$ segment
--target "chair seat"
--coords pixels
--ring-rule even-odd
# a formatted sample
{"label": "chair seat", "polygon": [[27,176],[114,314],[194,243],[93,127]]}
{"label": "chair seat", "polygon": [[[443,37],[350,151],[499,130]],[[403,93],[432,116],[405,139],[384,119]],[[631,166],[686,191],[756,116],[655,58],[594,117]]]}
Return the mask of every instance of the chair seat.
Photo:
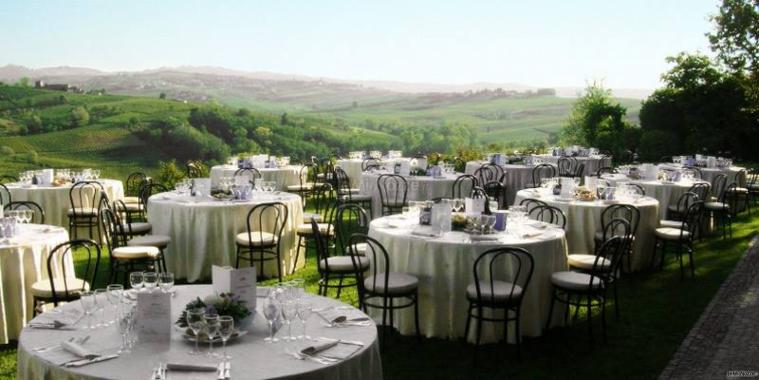
{"label": "chair seat", "polygon": [[149,246],[128,246],[124,247],[120,247],[113,249],[111,253],[111,257],[122,260],[150,259],[154,259],[160,255],[160,251],[157,247]]}
{"label": "chair seat", "polygon": [[140,203],[125,203],[124,205],[127,211],[133,212],[138,211],[142,211],[144,208],[142,204]]}
{"label": "chair seat", "polygon": [[356,194],[352,195],[344,195],[340,196],[341,201],[346,202],[367,202],[372,201],[372,196],[370,195]]}
{"label": "chair seat", "polygon": [[728,210],[730,206],[725,203],[721,202],[708,202],[704,204],[705,208],[710,211],[719,211]]}
{"label": "chair seat", "polygon": [[[319,263],[319,269],[324,271],[328,267],[330,272],[351,273],[355,272],[353,260],[350,256],[333,256],[321,260]],[[362,257],[355,257],[356,262],[362,270],[368,269],[369,265],[369,260]]]}
{"label": "chair seat", "polygon": [[662,227],[674,228],[679,229],[683,226],[683,222],[682,221],[670,220],[660,220],[659,224],[661,228]]}
{"label": "chair seat", "polygon": [[[296,233],[303,236],[309,236],[313,235],[313,231],[311,223],[305,223],[298,226]],[[334,234],[334,228],[331,224],[327,223],[318,223],[319,230],[321,234],[326,235],[329,233],[330,236]]]}
{"label": "chair seat", "polygon": [[127,243],[128,246],[147,246],[159,248],[164,248],[168,246],[171,241],[170,237],[163,235],[145,235],[141,236],[137,236],[129,240]]}
{"label": "chair seat", "polygon": [[67,216],[72,217],[76,214],[77,217],[97,217],[98,213],[98,209],[94,208],[72,208],[67,210]]}
{"label": "chair seat", "polygon": [[[554,272],[551,277],[551,283],[557,287],[564,289],[579,291],[586,291],[591,290],[591,275],[586,273],[569,271]],[[598,277],[593,276],[592,289],[597,289],[601,287],[603,283],[601,279]]]}
{"label": "chair seat", "polygon": [[[569,267],[576,268],[588,271],[593,270],[594,264],[596,261],[596,255],[588,254],[571,254],[567,256]],[[611,261],[606,258],[599,258],[597,269],[598,268],[607,269],[611,266]]]}
{"label": "chair seat", "polygon": [[140,235],[149,233],[152,229],[152,225],[147,222],[133,222],[129,224],[124,223],[122,227],[124,232],[128,234],[130,233],[134,235]]}
{"label": "chair seat", "polygon": [[728,189],[727,191],[731,193],[743,194],[747,194],[748,192],[748,188],[739,187],[735,187],[735,188]]}
{"label": "chair seat", "polygon": [[303,223],[306,224],[310,224],[311,220],[313,220],[317,222],[317,223],[321,222],[323,218],[321,214],[313,213],[304,213],[303,216]]}
{"label": "chair seat", "polygon": [[297,192],[302,191],[309,191],[313,189],[315,184],[311,183],[303,183],[305,184],[291,185],[290,185],[286,187],[287,191]]}
{"label": "chair seat", "polygon": [[[480,289],[483,302],[488,303],[492,300],[498,303],[503,303],[512,300],[518,300],[523,295],[523,288],[510,282],[500,281],[493,281],[492,291],[490,281],[479,281]],[[467,286],[467,298],[471,301],[477,301],[477,293],[476,284],[472,283]]]}
{"label": "chair seat", "polygon": [[[86,291],[90,289],[90,284],[80,278],[67,278],[65,284],[62,278],[58,278],[54,280],[54,285],[56,293],[61,297],[65,293],[65,289],[68,288],[69,292],[76,291],[80,291],[83,289]],[[32,293],[34,297],[43,298],[53,298],[53,293],[49,279],[46,279],[35,282],[32,286]]]}
{"label": "chair seat", "polygon": [[682,237],[686,239],[690,237],[690,231],[684,231],[679,228],[662,227],[656,229],[655,232],[656,237],[665,240],[679,240],[681,236],[682,231]]}
{"label": "chair seat", "polygon": [[669,205],[667,209],[668,209],[668,211],[681,214],[685,212],[684,211],[681,207],[678,207],[678,205]]}
{"label": "chair seat", "polygon": [[140,203],[140,198],[135,196],[126,196],[121,199],[125,204],[129,204]]}
{"label": "chair seat", "polygon": [[[403,273],[393,272],[388,273],[387,295],[404,295],[409,294],[416,290],[418,286],[418,279],[414,276]],[[385,272],[376,274],[376,285],[375,282],[375,276],[369,276],[364,281],[364,287],[369,291],[376,294],[385,294]]]}
{"label": "chair seat", "polygon": [[267,232],[252,231],[250,234],[247,232],[240,233],[236,235],[236,244],[243,246],[248,246],[252,243],[253,246],[269,246],[277,244],[278,238],[274,234]]}

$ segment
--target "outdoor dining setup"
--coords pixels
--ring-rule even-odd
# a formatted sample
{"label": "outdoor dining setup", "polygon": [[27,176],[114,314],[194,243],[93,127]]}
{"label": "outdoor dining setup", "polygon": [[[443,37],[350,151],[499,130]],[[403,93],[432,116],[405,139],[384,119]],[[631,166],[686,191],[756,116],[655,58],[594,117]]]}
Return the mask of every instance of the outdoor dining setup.
{"label": "outdoor dining setup", "polygon": [[[636,313],[625,307],[625,293],[616,291],[618,279],[643,271],[658,271],[668,259],[678,261],[682,279],[694,277],[698,259],[693,242],[706,234],[730,235],[732,219],[740,212],[750,212],[758,190],[757,176],[723,158],[698,155],[669,157],[657,163],[628,162],[614,167],[610,154],[597,149],[573,146],[550,148],[546,153],[524,154],[490,153],[473,160],[418,154],[408,157],[400,151],[362,151],[295,162],[290,157],[258,154],[238,155],[205,171],[198,164],[188,163],[185,178],[165,183],[137,171],[124,180],[103,179],[96,169],[48,169],[25,172],[0,182],[0,297],[0,341],[18,341],[18,376],[25,378],[128,378],[160,379],[221,378],[382,378],[382,352],[393,347],[388,330],[403,335],[464,341],[476,345],[504,342],[522,356],[522,337],[538,338],[567,323],[571,305],[574,317],[588,321],[588,340],[606,339],[606,313]],[[298,274],[316,267],[318,294],[309,293]],[[354,304],[339,301],[343,292],[356,292]]]}

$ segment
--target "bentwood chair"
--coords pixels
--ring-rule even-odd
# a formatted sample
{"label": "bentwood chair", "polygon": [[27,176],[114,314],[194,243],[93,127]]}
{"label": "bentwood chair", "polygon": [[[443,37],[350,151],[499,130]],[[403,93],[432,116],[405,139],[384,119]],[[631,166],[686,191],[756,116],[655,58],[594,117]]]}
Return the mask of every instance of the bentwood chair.
{"label": "bentwood chair", "polygon": [[112,208],[117,217],[119,218],[126,236],[130,238],[136,236],[149,234],[152,229],[152,225],[148,222],[138,222],[133,220],[132,214],[130,214],[126,205],[122,200],[117,200],[112,202]]}
{"label": "bentwood chair", "polygon": [[17,201],[8,203],[3,206],[4,211],[25,210],[30,210],[33,212],[33,216],[30,223],[39,224],[45,224],[45,213],[43,209],[40,205],[35,202],[31,201]]}
{"label": "bentwood chair", "polygon": [[364,159],[362,162],[361,167],[362,171],[367,171],[373,169],[379,169],[381,166],[381,162],[379,159],[373,158],[369,157],[371,158]]}
{"label": "bentwood chair", "polygon": [[255,179],[262,179],[262,174],[255,168],[242,168],[235,171],[232,177],[240,177],[247,178],[247,180],[251,185],[255,184]]}
{"label": "bentwood chair", "polygon": [[[67,212],[69,220],[69,232],[76,240],[78,237],[78,232],[79,228],[88,228],[89,234],[89,238],[98,241],[101,233],[100,229],[98,209],[102,198],[106,196],[102,184],[96,181],[82,181],[76,183],[70,188],[69,193],[70,207]],[[98,235],[93,236],[93,228],[97,228]]]}
{"label": "bentwood chair", "polygon": [[141,201],[144,206],[145,210],[147,210],[148,203],[149,199],[152,195],[169,191],[164,185],[157,183],[147,183],[142,189],[140,197]]}
{"label": "bentwood chair", "polygon": [[140,195],[144,186],[150,181],[146,174],[141,172],[135,172],[128,175],[125,187],[125,197],[121,199],[126,207],[129,215],[131,219],[146,220],[145,215],[145,206],[142,202]]}
{"label": "bentwood chair", "polygon": [[405,178],[399,175],[391,174],[381,174],[377,180],[377,185],[381,202],[381,215],[383,216],[397,214],[401,212],[403,208],[407,206],[408,187],[408,183]]}
{"label": "bentwood chair", "polygon": [[[599,248],[604,242],[613,236],[622,236],[626,239],[630,239],[627,243],[629,250],[626,254],[627,264],[628,268],[631,268],[631,264],[634,245],[637,234],[637,230],[640,222],[640,210],[632,204],[613,204],[605,208],[601,214],[601,220],[602,230],[597,232],[594,237],[595,249]],[[624,220],[629,224],[630,232],[629,236],[620,235],[621,229],[617,226],[612,226],[613,222],[620,219]],[[569,266],[572,267],[571,261]]]}
{"label": "bentwood chair", "polygon": [[369,265],[369,261],[364,257],[351,257],[352,253],[358,255],[357,250],[350,250],[345,254],[330,255],[329,239],[324,237],[322,227],[313,220],[311,223],[312,231],[316,247],[317,261],[317,267],[320,277],[318,284],[318,295],[327,296],[329,289],[336,289],[336,298],[339,299],[342,289],[357,286],[360,277],[360,273],[368,269]]}
{"label": "bentwood chair", "polygon": [[[473,267],[474,283],[469,284],[466,289],[466,297],[469,303],[466,326],[464,333],[465,338],[469,336],[470,321],[476,319],[476,343],[479,347],[483,321],[504,324],[504,341],[508,341],[508,323],[513,320],[515,325],[517,353],[521,358],[521,308],[525,293],[528,289],[534,269],[534,260],[532,254],[523,248],[513,247],[500,247],[484,251],[475,261]],[[502,268],[509,268],[510,275],[501,275]],[[485,309],[493,310],[491,316],[485,315]],[[499,310],[503,310],[503,318],[498,315]]]}
{"label": "bentwood chair", "polygon": [[732,183],[724,188],[717,198],[717,199],[710,202],[705,202],[704,208],[710,217],[709,221],[713,219],[721,230],[723,239],[728,237],[732,237],[732,219],[736,216],[738,209],[738,198],[734,196],[737,185]]}
{"label": "bentwood chair", "polygon": [[311,179],[312,173],[316,170],[315,166],[309,163],[301,166],[298,177],[299,181],[298,185],[288,185],[286,188],[287,192],[299,194],[305,208],[305,204],[308,198],[313,196],[315,189],[314,184],[316,182]]}
{"label": "bentwood chair", "polygon": [[501,182],[490,181],[492,182],[485,183],[483,189],[490,199],[497,201],[499,209],[506,209],[508,206],[507,202],[506,193],[507,187]]}
{"label": "bentwood chair", "polygon": [[521,201],[520,200],[520,206],[525,206],[526,211],[529,216],[529,212],[536,207],[541,206],[547,206],[549,205],[544,202],[536,199],[530,198],[526,198]]}
{"label": "bentwood chair", "polygon": [[[334,224],[337,205],[335,200],[328,199],[329,190],[332,187],[328,184],[323,185],[325,186],[320,187],[321,199],[317,199],[317,204],[321,209],[317,208],[317,214],[312,214],[304,215],[304,221],[296,228],[296,235],[298,239],[295,258],[292,270],[294,272],[302,250],[305,259],[307,259],[308,247],[309,243],[314,241],[314,236],[311,224],[312,221],[317,222],[320,228],[321,234],[328,242],[330,248],[335,237],[335,226]],[[339,206],[348,205],[355,205],[357,204],[347,203]]]}
{"label": "bentwood chair", "polygon": [[560,157],[557,162],[558,170],[558,175],[561,177],[570,177],[574,176],[576,161],[573,157]]}
{"label": "bentwood chair", "polygon": [[278,281],[282,281],[281,247],[282,235],[287,222],[288,214],[288,208],[284,203],[278,202],[258,204],[249,211],[247,217],[247,231],[237,234],[235,239],[237,247],[236,259],[236,268],[240,268],[240,260],[247,261],[252,265],[257,260],[259,264],[258,273],[263,276],[264,262],[274,260],[277,266]]}
{"label": "bentwood chair", "polygon": [[464,198],[470,195],[473,189],[479,185],[478,179],[474,176],[465,174],[458,176],[452,185],[452,197],[459,199]]}
{"label": "bentwood chair", "polygon": [[[363,208],[355,204],[345,204],[336,208],[334,216],[333,228],[336,247],[336,252],[345,255],[348,253],[348,242],[351,235],[357,233],[368,234],[369,224],[371,220]],[[366,245],[358,244],[355,248],[357,254],[364,256]]]}
{"label": "bentwood chair", "polygon": [[529,218],[539,221],[558,226],[565,230],[566,228],[566,217],[562,210],[556,207],[544,204],[539,204],[529,208],[528,214]]}
{"label": "bentwood chair", "polygon": [[689,260],[691,276],[695,278],[695,267],[693,257],[693,242],[699,230],[704,209],[704,202],[700,200],[694,202],[690,205],[680,226],[660,227],[655,230],[655,237],[656,241],[652,258],[653,261],[658,250],[661,249],[661,256],[660,267],[663,267],[667,248],[669,244],[675,245],[675,252],[680,263],[681,279],[684,279],[684,270],[683,256],[687,253]]}
{"label": "bentwood chair", "polygon": [[[45,304],[51,303],[56,307],[62,302],[68,302],[78,300],[82,292],[90,290],[91,285],[95,283],[101,256],[100,246],[94,240],[72,240],[58,245],[52,249],[46,261],[47,273],[47,278],[36,282],[31,286],[32,292],[34,309],[33,314],[35,316],[42,311]],[[79,277],[65,270],[67,262],[73,260],[72,256],[76,250],[81,257],[86,256],[83,277]]]}
{"label": "bentwood chair", "polygon": [[[695,192],[692,186],[688,191],[682,194],[674,205],[669,205],[667,212],[667,219],[660,222],[660,225],[671,227],[676,225],[680,225],[683,218],[692,203],[699,200],[703,200],[704,199]],[[708,188],[707,186],[706,194],[708,194]]]}
{"label": "bentwood chair", "polygon": [[354,203],[358,204],[368,211],[371,215],[372,203],[372,196],[367,194],[360,194],[360,189],[351,187],[350,179],[345,171],[341,168],[335,166],[333,174],[337,185],[336,192],[337,201],[338,205],[348,203]]}
{"label": "bentwood chair", "polygon": [[543,178],[544,179],[552,178],[557,176],[557,168],[552,165],[543,163],[536,166],[532,169],[532,183],[530,187],[537,188],[541,186]]}
{"label": "bentwood chair", "polygon": [[549,328],[552,321],[554,304],[558,302],[565,304],[565,324],[567,323],[570,306],[587,309],[588,332],[591,344],[594,340],[592,317],[592,308],[599,308],[601,312],[601,321],[603,340],[606,341],[606,313],[607,291],[613,281],[613,277],[619,269],[620,263],[626,249],[624,239],[618,236],[608,239],[597,251],[591,268],[588,272],[570,271],[564,271],[556,272],[551,275],[551,283],[553,287],[553,293],[545,328]]}
{"label": "bentwood chair", "polygon": [[476,169],[473,175],[477,178],[479,184],[485,184],[491,182],[502,182],[505,176],[505,172],[501,166],[489,163],[482,165]]}
{"label": "bentwood chair", "polygon": [[110,258],[110,274],[109,279],[110,283],[117,283],[119,274],[123,274],[122,283],[125,287],[129,284],[128,279],[129,273],[136,270],[153,270],[158,271],[162,267],[163,256],[158,248],[149,246],[128,245],[128,237],[118,216],[114,211],[109,208],[102,208],[100,212],[101,216],[100,220],[105,234],[106,245],[108,249]]}
{"label": "bentwood chair", "polygon": [[751,214],[750,194],[747,183],[747,172],[745,169],[741,169],[735,173],[733,184],[737,185],[728,190],[724,197],[733,202],[735,206],[733,213],[736,214],[747,209],[749,217]]}
{"label": "bentwood chair", "polygon": [[[392,266],[386,249],[380,242],[364,234],[353,234],[349,240],[349,256],[353,261],[353,266],[358,276],[358,285],[359,303],[362,310],[366,312],[368,308],[382,309],[382,327],[388,327],[388,313],[389,315],[389,327],[394,328],[394,315],[396,310],[413,307],[416,332],[417,336],[421,336],[419,326],[418,288],[419,282],[418,278],[409,274],[391,271]],[[366,243],[365,256],[359,256],[357,246],[362,243]],[[371,265],[370,269],[364,273],[362,264],[366,258]],[[386,334],[387,328],[383,328],[383,340],[386,340]]]}

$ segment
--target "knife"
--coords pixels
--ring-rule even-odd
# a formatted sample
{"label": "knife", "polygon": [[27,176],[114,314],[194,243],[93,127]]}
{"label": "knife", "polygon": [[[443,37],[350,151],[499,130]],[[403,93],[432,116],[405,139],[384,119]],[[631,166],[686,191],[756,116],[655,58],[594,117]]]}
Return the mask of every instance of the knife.
{"label": "knife", "polygon": [[100,356],[92,359],[84,359],[72,362],[68,362],[63,365],[65,367],[78,367],[90,364],[104,361],[112,359],[119,357],[119,354],[113,354]]}

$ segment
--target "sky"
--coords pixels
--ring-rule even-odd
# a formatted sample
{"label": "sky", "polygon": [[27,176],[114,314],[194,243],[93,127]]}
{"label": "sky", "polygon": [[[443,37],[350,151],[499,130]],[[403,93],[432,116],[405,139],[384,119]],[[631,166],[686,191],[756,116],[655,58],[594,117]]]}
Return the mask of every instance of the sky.
{"label": "sky", "polygon": [[17,64],[35,68],[68,65],[113,71],[150,69],[164,66],[207,65],[250,71],[261,71],[355,80],[387,80],[411,82],[460,84],[476,82],[518,83],[543,87],[580,86],[596,80],[611,88],[657,88],[660,84],[660,75],[669,68],[664,59],[681,51],[710,52],[705,34],[712,29],[707,15],[717,12],[718,0],[473,0],[339,1],[335,0],[205,1],[182,0],[60,1],[4,0],[0,2],[0,65]]}

